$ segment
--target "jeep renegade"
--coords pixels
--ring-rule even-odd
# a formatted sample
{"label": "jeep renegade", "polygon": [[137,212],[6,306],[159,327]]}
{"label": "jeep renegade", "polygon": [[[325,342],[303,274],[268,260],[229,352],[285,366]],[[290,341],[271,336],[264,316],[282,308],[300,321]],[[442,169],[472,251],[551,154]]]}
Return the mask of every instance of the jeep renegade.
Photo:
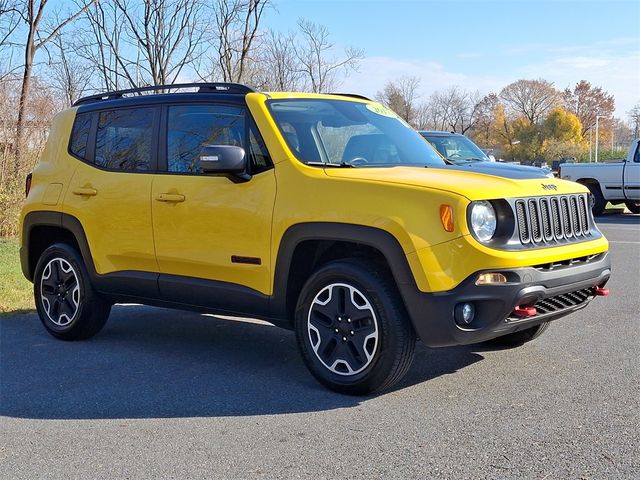
{"label": "jeep renegade", "polygon": [[294,330],[302,356],[311,373],[325,386],[344,393],[363,394],[389,388],[404,376],[412,360],[417,337],[430,348],[487,341],[514,347],[539,336],[552,321],[586,306],[595,296],[606,296],[610,269],[608,243],[592,219],[588,189],[576,183],[517,172],[486,172],[447,165],[431,145],[388,108],[357,95],[284,93],[260,93],[239,84],[190,84],[133,89],[86,97],[56,116],[39,163],[27,179],[27,199],[21,215],[21,262],[24,275],[33,283],[37,311],[46,331],[63,340],[85,339],[99,333],[116,301],[258,318]]}

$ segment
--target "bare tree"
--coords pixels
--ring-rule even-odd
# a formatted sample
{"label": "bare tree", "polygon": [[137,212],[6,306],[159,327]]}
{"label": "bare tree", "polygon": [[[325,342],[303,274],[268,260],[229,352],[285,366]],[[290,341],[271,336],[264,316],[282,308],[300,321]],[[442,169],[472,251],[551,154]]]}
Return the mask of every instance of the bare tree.
{"label": "bare tree", "polygon": [[88,87],[93,72],[80,59],[80,58],[69,53],[68,49],[70,44],[61,32],[51,41],[52,47],[48,49],[50,58],[49,67],[51,83],[52,87],[60,92],[64,100],[65,106],[70,106],[84,94]]}
{"label": "bare tree", "polygon": [[542,79],[536,80],[527,80],[521,79],[506,86],[499,94],[505,105],[511,112],[517,115],[522,115],[528,120],[531,125],[537,125],[543,120],[543,116],[560,102],[560,93],[557,91],[552,83]]}
{"label": "bare tree", "polygon": [[0,0],[0,80],[8,76],[14,71],[15,67],[12,68],[12,58],[13,50],[11,47],[10,41],[20,24],[21,16],[21,12],[18,6],[18,2],[14,0]]}
{"label": "bare tree", "polygon": [[490,93],[482,98],[478,103],[476,107],[476,121],[473,127],[474,139],[483,146],[488,147],[494,143],[494,128],[496,121],[496,110],[499,103],[499,100],[496,94]]}
{"label": "bare tree", "polygon": [[30,90],[34,58],[37,52],[58,35],[63,28],[75,20],[97,0],[88,0],[73,13],[69,13],[64,19],[56,23],[50,31],[44,31],[42,24],[44,13],[48,0],[26,0],[26,7],[23,18],[27,25],[27,37],[24,43],[24,66],[16,126],[15,169],[16,174],[21,169],[24,137],[24,119]]}
{"label": "bare tree", "polygon": [[629,117],[632,126],[634,139],[640,137],[640,103],[638,103],[627,113]]}
{"label": "bare tree", "polygon": [[595,127],[596,120],[596,116],[604,117],[611,121],[615,110],[615,102],[613,96],[609,94],[600,87],[595,87],[585,80],[581,80],[571,91],[568,87],[563,93],[563,99],[567,109],[578,117],[582,125],[582,136],[584,137],[591,129]]}
{"label": "bare tree", "polygon": [[432,128],[438,130],[447,130],[464,134],[473,127],[478,118],[480,98],[478,92],[472,92],[453,86],[446,90],[434,92],[422,109],[421,118],[422,127]]}
{"label": "bare tree", "polygon": [[260,89],[278,91],[295,91],[303,88],[303,76],[298,58],[295,52],[295,33],[284,33],[270,30],[257,49],[257,57],[253,63],[254,71],[247,76],[250,80],[250,84]]}
{"label": "bare tree", "polygon": [[271,4],[270,0],[216,0],[214,10],[216,29],[215,41],[217,45],[218,55],[216,66],[224,81],[233,82],[244,82],[248,65],[253,44],[257,36],[260,22],[265,8]]}
{"label": "bare tree", "polygon": [[127,63],[134,63],[147,75],[146,79],[156,85],[173,83],[178,77],[185,66],[192,62],[197,47],[205,31],[199,23],[202,6],[201,0],[143,0],[141,7],[128,0],[113,0],[120,10],[126,25],[125,30],[129,40],[141,55],[135,61],[131,60]]}
{"label": "bare tree", "polygon": [[297,22],[302,39],[296,46],[296,53],[301,66],[301,70],[309,84],[309,88],[313,93],[332,91],[337,85],[337,73],[341,71],[346,72],[357,69],[358,61],[364,57],[364,51],[353,47],[346,47],[344,51],[344,57],[338,58],[331,56],[334,46],[329,39],[329,30],[324,26],[315,24],[302,18]]}
{"label": "bare tree", "polygon": [[403,77],[393,81],[388,81],[385,85],[382,91],[377,93],[377,99],[382,103],[397,113],[407,122],[417,128],[417,122],[418,106],[416,102],[419,97],[418,91],[420,84],[420,79],[416,77]]}
{"label": "bare tree", "polygon": [[74,45],[76,52],[90,64],[98,73],[97,78],[93,79],[99,83],[93,86],[100,90],[118,90],[126,86],[130,88],[136,87],[141,76],[137,69],[137,63],[127,60],[123,36],[125,21],[124,16],[121,10],[115,2],[98,2],[87,9],[84,16],[85,24],[84,28],[80,30]]}

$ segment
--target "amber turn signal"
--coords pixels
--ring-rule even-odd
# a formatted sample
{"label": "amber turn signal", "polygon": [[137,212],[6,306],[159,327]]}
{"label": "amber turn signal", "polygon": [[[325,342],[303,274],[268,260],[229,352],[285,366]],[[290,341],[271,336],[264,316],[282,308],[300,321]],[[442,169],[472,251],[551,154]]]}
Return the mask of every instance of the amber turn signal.
{"label": "amber turn signal", "polygon": [[507,283],[507,278],[501,273],[484,273],[479,275],[476,281],[476,285],[499,284]]}
{"label": "amber turn signal", "polygon": [[440,217],[444,230],[448,232],[453,232],[454,228],[453,211],[452,206],[444,204],[440,206]]}

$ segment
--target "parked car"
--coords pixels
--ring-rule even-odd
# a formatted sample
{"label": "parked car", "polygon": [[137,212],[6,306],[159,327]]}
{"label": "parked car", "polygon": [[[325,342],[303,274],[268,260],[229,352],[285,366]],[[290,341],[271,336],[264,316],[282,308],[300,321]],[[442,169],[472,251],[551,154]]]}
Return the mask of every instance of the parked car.
{"label": "parked car", "polygon": [[472,141],[463,134],[441,131],[418,131],[445,159],[457,166],[494,175],[507,174],[508,172],[545,177],[553,177],[553,173],[549,169],[545,169],[536,167],[515,165],[510,163],[505,163],[492,161],[490,157]]}
{"label": "parked car", "polygon": [[559,166],[559,176],[564,179],[578,182],[588,187],[593,196],[593,213],[600,216],[604,211],[608,201],[616,205],[624,203],[629,210],[635,214],[640,213],[640,139],[636,139],[630,145],[626,159],[619,162],[593,163],[564,163]]}
{"label": "parked car", "polygon": [[349,394],[363,394],[388,388],[399,382],[411,364],[417,337],[431,348],[489,341],[514,347],[537,338],[552,321],[586,306],[595,296],[606,296],[610,267],[607,242],[590,215],[587,188],[576,183],[519,173],[506,178],[450,166],[412,129],[388,108],[358,96],[296,93],[262,93],[238,84],[193,84],[141,88],[86,97],[56,116],[44,152],[26,183],[27,198],[21,214],[21,263],[25,277],[33,282],[36,310],[47,332],[62,340],[81,340],[99,333],[115,302],[128,302],[262,319],[295,331],[301,354],[311,373],[325,386]]}

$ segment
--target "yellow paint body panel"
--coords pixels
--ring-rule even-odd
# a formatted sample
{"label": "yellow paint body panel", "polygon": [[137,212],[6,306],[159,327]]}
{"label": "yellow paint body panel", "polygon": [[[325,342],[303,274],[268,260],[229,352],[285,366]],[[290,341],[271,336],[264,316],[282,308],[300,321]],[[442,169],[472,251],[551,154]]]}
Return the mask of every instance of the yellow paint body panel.
{"label": "yellow paint body panel", "polygon": [[[271,258],[270,254],[271,232],[271,218],[276,191],[274,171],[270,170],[253,177],[249,183],[235,183],[224,177],[181,175],[156,175],[153,182],[153,224],[157,258],[160,272],[165,273],[235,283],[266,293],[271,290]],[[163,193],[184,195],[184,201],[178,203],[157,201],[158,196]],[[233,263],[231,259],[232,255],[259,258],[260,265]]]}

